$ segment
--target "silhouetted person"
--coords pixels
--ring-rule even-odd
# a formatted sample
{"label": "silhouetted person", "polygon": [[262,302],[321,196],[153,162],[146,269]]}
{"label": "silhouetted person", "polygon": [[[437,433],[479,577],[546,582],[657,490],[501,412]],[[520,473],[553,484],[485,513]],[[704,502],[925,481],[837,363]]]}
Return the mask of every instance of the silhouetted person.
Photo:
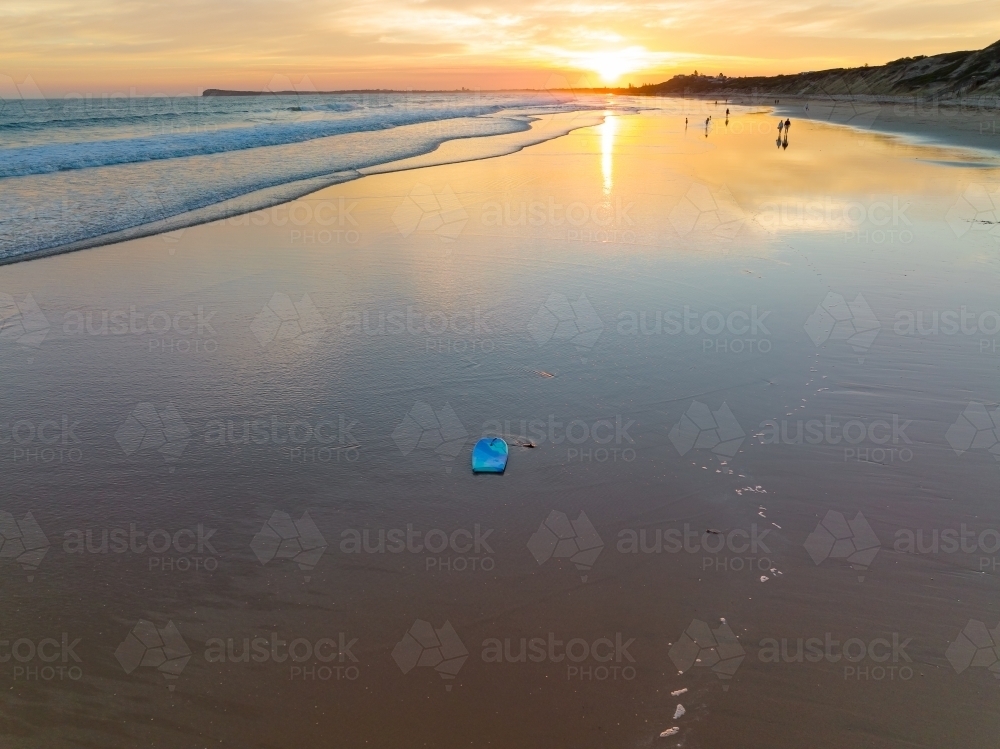
{"label": "silhouetted person", "polygon": [[789,131],[790,127],[790,119],[786,119],[784,123],[785,127],[785,131],[786,133]]}
{"label": "silhouetted person", "polygon": [[727,118],[729,117],[730,113],[729,107],[728,109],[727,107],[726,114]]}
{"label": "silhouetted person", "polygon": [[779,120],[778,126],[779,134],[779,139],[780,137],[784,127],[784,125],[783,121]]}

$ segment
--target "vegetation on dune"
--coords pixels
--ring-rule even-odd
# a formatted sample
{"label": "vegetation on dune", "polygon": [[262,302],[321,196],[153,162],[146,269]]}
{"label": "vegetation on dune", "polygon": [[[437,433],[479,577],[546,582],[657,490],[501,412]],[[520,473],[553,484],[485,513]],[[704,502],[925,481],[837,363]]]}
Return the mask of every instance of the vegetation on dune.
{"label": "vegetation on dune", "polygon": [[773,76],[734,77],[699,75],[678,75],[666,82],[625,89],[607,89],[618,93],[645,95],[739,95],[832,96],[843,95],[866,96],[912,96],[926,98],[991,97],[1000,95],[1000,40],[985,49],[899,59],[880,66],[834,69]]}

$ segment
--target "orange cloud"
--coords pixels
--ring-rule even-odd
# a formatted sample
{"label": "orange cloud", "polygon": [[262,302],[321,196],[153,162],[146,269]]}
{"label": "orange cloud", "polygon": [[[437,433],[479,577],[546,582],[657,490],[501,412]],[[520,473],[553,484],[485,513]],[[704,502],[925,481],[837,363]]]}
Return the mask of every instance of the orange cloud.
{"label": "orange cloud", "polygon": [[256,0],[153,2],[149,0],[9,0],[0,7],[0,73],[20,82],[30,75],[46,94],[131,92],[193,93],[204,87],[263,88],[273,75],[308,76],[318,88],[455,88],[542,87],[555,72],[575,81],[586,75],[599,82],[654,82],[691,69],[732,75],[786,72],[882,62],[902,56],[982,47],[1000,38],[1000,17],[982,0],[887,0],[875,5],[865,1],[776,3],[771,0],[639,0],[630,3],[613,0],[484,0],[475,4],[453,0],[289,0],[279,3]]}

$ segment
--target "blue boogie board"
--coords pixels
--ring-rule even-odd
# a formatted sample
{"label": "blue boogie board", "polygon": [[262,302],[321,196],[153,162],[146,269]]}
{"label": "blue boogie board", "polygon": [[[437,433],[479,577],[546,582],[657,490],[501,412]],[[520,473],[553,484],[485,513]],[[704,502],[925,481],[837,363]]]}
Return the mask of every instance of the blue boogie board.
{"label": "blue boogie board", "polygon": [[472,469],[474,473],[504,473],[508,458],[508,445],[502,438],[482,438],[474,446],[471,456]]}

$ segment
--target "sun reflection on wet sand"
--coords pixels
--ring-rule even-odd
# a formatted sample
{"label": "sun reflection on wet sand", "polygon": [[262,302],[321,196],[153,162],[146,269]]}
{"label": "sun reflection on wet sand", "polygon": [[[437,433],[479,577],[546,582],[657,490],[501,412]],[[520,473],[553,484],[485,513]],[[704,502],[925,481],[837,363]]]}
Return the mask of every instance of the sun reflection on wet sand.
{"label": "sun reflection on wet sand", "polygon": [[601,135],[603,190],[605,195],[609,195],[613,187],[613,160],[615,137],[618,127],[618,116],[608,114],[600,127]]}

